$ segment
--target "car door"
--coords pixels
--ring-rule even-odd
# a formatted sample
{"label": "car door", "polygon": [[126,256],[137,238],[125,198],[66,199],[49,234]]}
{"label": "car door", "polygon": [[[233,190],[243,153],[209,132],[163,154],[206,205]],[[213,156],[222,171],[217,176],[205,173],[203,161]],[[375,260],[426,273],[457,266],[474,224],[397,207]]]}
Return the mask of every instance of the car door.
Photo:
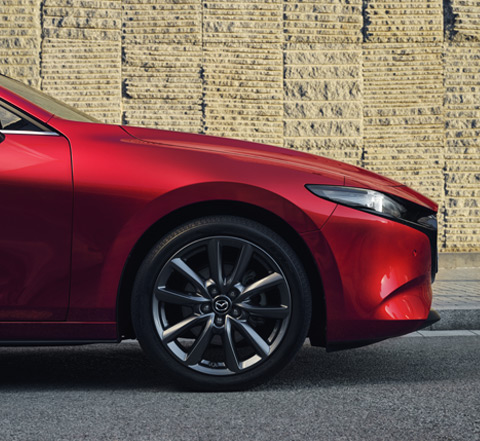
{"label": "car door", "polygon": [[73,191],[70,147],[67,139],[4,102],[0,102],[0,321],[57,321],[66,319],[69,296]]}

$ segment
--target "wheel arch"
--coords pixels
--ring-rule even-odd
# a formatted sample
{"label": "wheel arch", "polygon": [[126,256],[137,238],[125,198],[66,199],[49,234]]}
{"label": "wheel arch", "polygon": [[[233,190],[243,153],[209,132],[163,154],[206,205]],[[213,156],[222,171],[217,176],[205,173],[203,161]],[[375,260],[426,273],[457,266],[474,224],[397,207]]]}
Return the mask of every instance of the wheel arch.
{"label": "wheel arch", "polygon": [[138,240],[131,252],[124,267],[118,290],[117,303],[117,312],[118,334],[120,339],[135,338],[131,318],[131,295],[136,274],[142,262],[154,244],[162,237],[177,226],[197,218],[212,215],[229,215],[243,217],[260,223],[274,231],[285,239],[294,250],[304,266],[307,273],[311,289],[313,311],[309,335],[321,336],[325,337],[326,310],[322,284],[316,263],[308,247],[300,235],[283,219],[274,213],[261,207],[238,201],[215,200],[195,203],[178,209],[168,214],[153,224]]}

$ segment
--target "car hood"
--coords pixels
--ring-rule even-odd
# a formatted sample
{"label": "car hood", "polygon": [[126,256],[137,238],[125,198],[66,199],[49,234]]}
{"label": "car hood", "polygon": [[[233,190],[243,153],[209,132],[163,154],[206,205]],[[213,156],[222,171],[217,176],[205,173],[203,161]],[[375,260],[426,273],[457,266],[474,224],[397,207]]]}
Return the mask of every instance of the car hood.
{"label": "car hood", "polygon": [[406,186],[395,181],[359,167],[323,157],[280,147],[214,136],[185,133],[127,126],[121,126],[129,135],[145,142],[161,145],[175,147],[192,148],[212,152],[250,157],[260,158],[270,162],[298,168],[313,174],[332,177],[342,180],[346,186],[374,189],[406,199],[435,211],[439,208],[434,202]]}

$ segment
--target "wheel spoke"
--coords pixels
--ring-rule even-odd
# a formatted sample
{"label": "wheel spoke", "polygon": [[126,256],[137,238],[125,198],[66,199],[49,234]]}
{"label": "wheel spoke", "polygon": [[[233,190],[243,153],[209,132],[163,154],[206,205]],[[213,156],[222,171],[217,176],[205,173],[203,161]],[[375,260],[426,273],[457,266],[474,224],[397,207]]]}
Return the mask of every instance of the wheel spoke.
{"label": "wheel spoke", "polygon": [[235,284],[240,281],[244,274],[250,262],[253,253],[253,249],[251,245],[245,243],[242,246],[238,260],[232,272],[229,277],[228,282],[229,287]]}
{"label": "wheel spoke", "polygon": [[223,341],[225,353],[225,361],[227,368],[231,371],[236,373],[240,371],[240,364],[237,357],[234,343],[234,339],[232,330],[232,326],[230,318],[227,318],[225,323],[224,330]]}
{"label": "wheel spoke", "polygon": [[186,359],[186,364],[190,366],[197,364],[201,361],[204,353],[211,341],[213,334],[213,315],[207,322],[201,334],[195,342]]}
{"label": "wheel spoke", "polygon": [[262,359],[267,357],[269,355],[270,349],[269,345],[262,338],[248,323],[233,319],[232,319],[239,330],[247,339],[253,347],[257,353]]}
{"label": "wheel spoke", "polygon": [[241,308],[245,311],[253,315],[254,315],[266,318],[284,319],[288,316],[289,312],[288,307],[284,306],[265,307],[265,306],[252,305],[245,303],[237,304],[237,306]]}
{"label": "wheel spoke", "polygon": [[275,272],[257,281],[246,287],[246,289],[240,294],[236,300],[237,302],[241,302],[246,300],[255,295],[261,293],[270,288],[284,283],[284,279],[280,274]]}
{"label": "wheel spoke", "polygon": [[164,330],[161,337],[165,343],[169,343],[177,338],[181,335],[187,330],[199,325],[208,319],[213,319],[213,314],[199,316],[193,315],[188,317],[176,324]]}
{"label": "wheel spoke", "polygon": [[186,293],[182,293],[171,290],[165,287],[159,286],[155,292],[155,295],[159,302],[163,302],[168,303],[182,305],[190,305],[195,304],[197,305],[210,302],[211,300],[204,297],[193,295]]}
{"label": "wheel spoke", "polygon": [[180,258],[174,258],[170,263],[173,267],[176,270],[180,273],[203,295],[208,298],[210,297],[206,287],[205,281],[188,265]]}
{"label": "wheel spoke", "polygon": [[[187,240],[178,241],[175,252],[157,275],[150,303],[152,308],[153,322],[157,336],[165,349],[180,365],[205,377],[236,376],[261,364],[266,366],[270,358],[282,345],[289,330],[290,317],[293,312],[289,280],[283,272],[282,259],[278,262],[258,244],[252,243],[243,233],[236,235],[232,225],[232,233],[199,236],[195,233]],[[275,255],[282,256],[281,250]]]}
{"label": "wheel spoke", "polygon": [[209,241],[208,246],[208,255],[210,271],[210,275],[217,285],[220,287],[224,285],[222,263],[221,244],[219,239],[215,238]]}

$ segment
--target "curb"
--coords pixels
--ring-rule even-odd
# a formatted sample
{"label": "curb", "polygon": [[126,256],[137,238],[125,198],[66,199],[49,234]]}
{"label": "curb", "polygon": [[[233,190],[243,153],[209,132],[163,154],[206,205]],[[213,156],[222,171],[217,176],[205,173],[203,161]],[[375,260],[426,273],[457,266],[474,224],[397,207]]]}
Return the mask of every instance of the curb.
{"label": "curb", "polygon": [[480,308],[472,308],[470,309],[436,309],[441,318],[438,322],[424,329],[426,330],[463,330],[480,329]]}
{"label": "curb", "polygon": [[480,253],[439,253],[439,268],[445,269],[466,268],[476,268],[480,267]]}
{"label": "curb", "polygon": [[[439,291],[439,297],[437,300],[440,305],[435,305],[435,283],[434,286],[434,301],[433,307],[439,314],[441,318],[440,321],[425,329],[433,331],[442,331],[463,330],[480,329],[480,292],[479,288],[480,280],[480,253],[475,252],[473,253],[439,253],[439,265],[440,275],[443,269],[443,274],[446,279],[438,279],[438,283],[444,285]],[[444,300],[449,298],[449,294],[453,294],[448,303]]]}

